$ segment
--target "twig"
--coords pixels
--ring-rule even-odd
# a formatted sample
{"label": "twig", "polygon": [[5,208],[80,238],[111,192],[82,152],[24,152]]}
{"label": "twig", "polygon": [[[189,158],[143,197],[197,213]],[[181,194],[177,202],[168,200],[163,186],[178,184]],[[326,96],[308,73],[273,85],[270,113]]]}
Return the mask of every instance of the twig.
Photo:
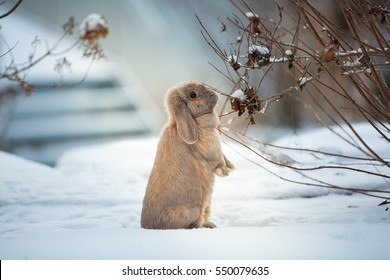
{"label": "twig", "polygon": [[0,14],[0,19],[4,18],[8,16],[14,12],[20,4],[21,4],[22,0],[18,0],[18,2],[7,12],[1,15]]}

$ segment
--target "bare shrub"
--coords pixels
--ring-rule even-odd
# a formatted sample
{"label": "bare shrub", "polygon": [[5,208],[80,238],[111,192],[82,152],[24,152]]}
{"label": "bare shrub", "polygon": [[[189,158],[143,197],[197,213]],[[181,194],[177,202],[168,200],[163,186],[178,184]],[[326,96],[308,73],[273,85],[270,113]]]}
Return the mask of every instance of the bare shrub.
{"label": "bare shrub", "polygon": [[[390,45],[389,41],[390,11],[385,5],[385,1],[353,0],[342,0],[326,1],[330,10],[320,9],[307,0],[274,1],[274,17],[262,17],[245,1],[230,0],[236,11],[224,21],[220,32],[234,36],[231,45],[218,45],[215,33],[209,31],[197,16],[204,39],[223,63],[223,67],[212,66],[232,84],[230,93],[222,93],[227,99],[221,111],[222,126],[221,133],[244,146],[265,161],[297,171],[305,180],[297,180],[283,177],[286,181],[312,186],[329,188],[358,193],[386,200],[390,199],[389,183],[390,175],[390,163],[388,158],[384,158],[356,128],[356,123],[364,122],[372,126],[372,134],[389,144],[390,99],[389,80]],[[337,137],[359,152],[360,156],[343,152],[334,152],[315,150],[303,147],[285,147],[272,145],[247,136],[248,127],[259,123],[271,113],[275,117],[279,112],[274,105],[279,99],[295,106],[295,122],[316,122],[326,127]],[[383,187],[369,186],[354,187],[327,182],[326,178],[317,178],[314,171],[329,169],[335,172],[348,172],[348,176],[363,173],[367,176],[374,176],[383,179]],[[321,157],[326,164],[308,166],[308,162],[288,163],[275,160],[258,147],[270,147],[278,151],[286,151],[295,150],[305,154]],[[246,124],[241,128],[223,121],[226,116],[233,117],[245,120]],[[274,172],[275,176],[282,177]]]}
{"label": "bare shrub", "polygon": [[[65,55],[75,48],[80,48],[83,52],[83,56],[91,61],[85,75],[80,81],[73,85],[66,85],[67,86],[75,86],[83,83],[94,61],[105,56],[101,45],[100,40],[108,35],[109,31],[107,23],[103,16],[96,14],[91,14],[80,24],[79,29],[74,17],[72,15],[63,26],[63,32],[52,46],[46,46],[46,51],[40,56],[36,56],[36,49],[41,43],[41,39],[37,37],[31,43],[32,49],[27,61],[17,64],[13,58],[13,50],[15,46],[9,47],[4,53],[0,54],[0,59],[11,56],[10,63],[0,70],[0,80],[6,80],[17,83],[22,90],[29,96],[34,90],[34,84],[28,81],[27,71],[36,65],[49,57],[59,57],[53,66],[54,71],[58,72],[60,76],[59,81],[56,87],[63,87],[65,86],[62,82],[64,71],[71,68],[71,63]],[[23,0],[19,0],[9,11],[0,16],[0,20],[8,16],[14,12]],[[70,47],[61,48],[65,38],[71,38],[73,42]],[[1,40],[5,45],[9,45],[3,37]],[[7,26],[2,26],[2,28],[7,28]]]}

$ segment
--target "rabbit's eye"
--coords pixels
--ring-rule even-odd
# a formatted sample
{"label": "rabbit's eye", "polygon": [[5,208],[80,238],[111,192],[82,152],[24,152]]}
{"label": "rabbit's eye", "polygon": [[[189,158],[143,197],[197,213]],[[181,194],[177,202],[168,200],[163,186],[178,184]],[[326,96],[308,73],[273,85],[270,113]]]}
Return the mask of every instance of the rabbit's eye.
{"label": "rabbit's eye", "polygon": [[197,94],[195,92],[191,92],[190,95],[191,98],[193,99],[197,97]]}

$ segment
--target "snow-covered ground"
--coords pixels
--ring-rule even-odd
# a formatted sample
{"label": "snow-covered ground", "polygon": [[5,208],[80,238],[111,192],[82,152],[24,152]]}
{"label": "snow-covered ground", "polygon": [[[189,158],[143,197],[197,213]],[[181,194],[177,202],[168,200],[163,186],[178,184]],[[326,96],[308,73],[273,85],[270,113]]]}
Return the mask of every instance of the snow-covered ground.
{"label": "snow-covered ground", "polygon": [[[236,166],[236,170],[227,178],[217,178],[212,201],[212,219],[219,227],[215,229],[174,230],[145,230],[140,228],[140,215],[143,195],[156,150],[157,139],[137,139],[81,148],[67,152],[61,159],[55,169],[0,152],[0,259],[390,259],[390,211],[378,206],[381,200],[357,194],[351,194],[328,189],[298,185],[282,181],[241,156],[246,155],[265,167],[282,176],[302,180],[302,176],[290,170],[277,168],[253,156],[250,152],[231,143],[224,145],[224,152]],[[329,130],[319,130],[304,134],[296,138],[289,136],[277,143],[317,148],[324,150],[359,154],[341,141],[329,140]],[[390,189],[388,181],[363,174],[351,174],[330,169],[318,171],[317,175],[323,179],[354,187]],[[269,148],[265,151],[279,160],[324,164],[341,159],[323,159],[318,155],[306,155],[291,151],[281,154]],[[389,145],[376,136],[369,140],[379,153],[390,159]],[[370,129],[364,125],[359,127],[361,132],[370,135]],[[384,171],[377,167],[376,171]]]}

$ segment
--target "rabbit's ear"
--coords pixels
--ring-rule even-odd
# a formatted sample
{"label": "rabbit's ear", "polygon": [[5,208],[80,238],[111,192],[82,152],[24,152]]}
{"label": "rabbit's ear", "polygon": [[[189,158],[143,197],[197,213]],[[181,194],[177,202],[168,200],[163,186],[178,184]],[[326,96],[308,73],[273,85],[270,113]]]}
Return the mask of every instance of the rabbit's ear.
{"label": "rabbit's ear", "polygon": [[198,132],[196,123],[191,114],[186,104],[179,98],[175,98],[173,109],[174,115],[175,121],[176,119],[177,129],[178,133],[181,139],[188,144],[193,144],[197,142],[198,138]]}

